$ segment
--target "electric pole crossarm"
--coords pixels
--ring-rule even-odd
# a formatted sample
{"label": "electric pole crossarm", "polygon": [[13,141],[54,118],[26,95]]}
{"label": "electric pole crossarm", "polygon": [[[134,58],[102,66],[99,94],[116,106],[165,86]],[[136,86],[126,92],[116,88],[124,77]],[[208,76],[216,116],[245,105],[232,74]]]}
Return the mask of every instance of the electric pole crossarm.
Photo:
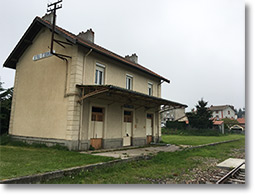
{"label": "electric pole crossarm", "polygon": [[[57,40],[54,38],[56,23],[56,10],[62,8],[62,5],[57,5],[62,2],[62,0],[58,0],[57,2],[46,5],[49,7],[51,7],[52,8],[47,9],[47,12],[52,12],[53,14],[52,32],[51,42],[50,51],[51,54],[56,56],[63,60],[68,60],[65,58],[71,58],[73,57],[62,54],[57,53],[53,50],[54,42],[55,42],[64,48],[65,48],[64,44],[71,45],[73,44],[68,43],[63,41]],[[53,9],[52,7],[50,6],[53,6]]]}

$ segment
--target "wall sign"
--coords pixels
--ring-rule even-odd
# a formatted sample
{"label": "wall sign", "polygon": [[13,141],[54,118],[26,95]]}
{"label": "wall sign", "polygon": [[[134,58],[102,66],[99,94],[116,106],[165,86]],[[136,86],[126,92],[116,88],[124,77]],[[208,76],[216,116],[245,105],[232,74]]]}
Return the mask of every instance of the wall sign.
{"label": "wall sign", "polygon": [[[33,56],[33,61],[35,61],[45,58],[52,56],[52,53],[51,55],[50,51],[43,53]],[[53,52],[55,53],[55,49]]]}

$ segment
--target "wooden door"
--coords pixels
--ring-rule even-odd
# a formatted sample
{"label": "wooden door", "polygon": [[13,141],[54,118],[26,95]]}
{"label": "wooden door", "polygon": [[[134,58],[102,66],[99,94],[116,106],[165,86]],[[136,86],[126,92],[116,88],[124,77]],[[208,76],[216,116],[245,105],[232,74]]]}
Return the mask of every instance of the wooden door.
{"label": "wooden door", "polygon": [[124,120],[123,124],[124,126],[123,141],[123,146],[131,146],[132,132],[133,119],[133,115],[132,111],[124,111]]}
{"label": "wooden door", "polygon": [[147,144],[150,144],[152,142],[153,128],[153,114],[147,114],[146,121],[146,132],[147,140]]}

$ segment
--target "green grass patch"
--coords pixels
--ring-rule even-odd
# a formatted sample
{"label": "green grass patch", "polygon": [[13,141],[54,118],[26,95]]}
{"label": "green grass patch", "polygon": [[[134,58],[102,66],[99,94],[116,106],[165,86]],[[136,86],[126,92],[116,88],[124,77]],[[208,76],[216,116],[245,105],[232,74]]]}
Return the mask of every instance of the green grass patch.
{"label": "green grass patch", "polygon": [[162,135],[162,141],[169,144],[180,145],[192,145],[194,146],[199,145],[212,143],[224,141],[236,139],[244,139],[245,136],[240,134],[230,134],[232,135],[218,136],[193,136],[175,135]]}
{"label": "green grass patch", "polygon": [[133,161],[133,162],[117,164],[113,166],[106,167],[100,168],[90,171],[85,171],[75,175],[63,177],[59,179],[56,179],[45,182],[45,183],[64,184],[122,184],[153,183],[159,179],[170,178],[174,178],[188,172],[193,168],[198,167],[202,162],[203,158],[216,158],[219,162],[231,157],[233,157],[233,149],[238,149],[242,148],[244,151],[244,145],[245,141],[243,136],[241,140],[229,143],[222,144],[215,146],[200,148],[189,150],[173,152],[163,152],[159,153],[150,160]]}
{"label": "green grass patch", "polygon": [[91,164],[113,160],[113,158],[107,157],[95,156],[86,154],[82,154],[77,152],[71,151],[67,151],[63,149],[59,150],[59,145],[54,147],[58,149],[43,147],[38,147],[40,146],[33,147],[33,145],[28,147],[24,146],[20,147],[16,146],[2,145],[0,147],[0,179],[4,179],[16,177],[21,176],[30,175],[44,172],[57,170],[67,168],[84,165]]}

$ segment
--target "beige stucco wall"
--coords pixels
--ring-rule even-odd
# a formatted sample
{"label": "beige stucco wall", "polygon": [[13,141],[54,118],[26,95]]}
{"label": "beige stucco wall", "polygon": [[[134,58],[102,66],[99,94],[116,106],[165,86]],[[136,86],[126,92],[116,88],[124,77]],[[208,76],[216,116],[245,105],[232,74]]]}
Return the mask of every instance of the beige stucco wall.
{"label": "beige stucco wall", "polygon": [[153,83],[153,96],[161,97],[161,93],[160,80],[134,68],[128,66],[114,60],[108,58],[99,54],[97,54],[93,51],[86,57],[85,57],[89,50],[85,50],[80,48],[78,54],[80,61],[81,65],[85,67],[83,74],[83,84],[88,85],[94,85],[96,65],[97,63],[101,64],[105,66],[105,77],[104,84],[109,85],[113,85],[121,87],[126,89],[126,75],[133,75],[133,90],[139,92],[143,93],[148,94],[148,82]]}
{"label": "beige stucco wall", "polygon": [[[14,135],[34,137],[66,139],[67,118],[68,100],[65,96],[66,80],[66,62],[54,56],[34,61],[32,56],[49,51],[51,32],[45,28],[39,32],[39,33],[34,40],[32,45],[26,50],[17,63],[14,93],[15,97],[12,108],[12,114],[10,130],[10,134]],[[73,52],[73,47],[69,47],[65,50],[57,45],[53,48],[58,52],[69,54]]]}
{"label": "beige stucco wall", "polygon": [[[104,84],[115,85],[124,88],[126,87],[126,74],[133,75],[133,90],[147,94],[148,92],[148,82],[153,83],[153,96],[161,97],[160,80],[151,76],[101,55],[97,54],[93,51],[86,57],[85,56],[90,50],[81,49],[76,46],[67,46],[65,49],[56,44],[53,46],[57,53],[73,56],[66,62],[54,56],[33,61],[32,56],[49,51],[51,33],[49,29],[44,28],[39,33],[34,40],[32,45],[26,50],[17,63],[14,92],[12,108],[9,134],[21,136],[71,140],[75,141],[79,140],[88,140],[92,137],[91,126],[91,110],[93,105],[105,108],[105,117],[102,135],[104,139],[109,139],[122,138],[123,134],[122,129],[124,117],[124,110],[129,110],[122,107],[120,103],[109,102],[102,100],[89,99],[84,101],[82,105],[78,103],[79,97],[79,91],[76,86],[78,84],[94,85],[96,63],[104,64],[105,68],[105,80]],[[150,113],[154,115],[153,132],[153,136],[158,135],[159,125],[158,114],[153,110],[147,110],[143,107],[136,110],[132,108],[133,114],[133,137],[146,137],[146,114]],[[64,41],[66,40],[56,35],[56,38]]]}

